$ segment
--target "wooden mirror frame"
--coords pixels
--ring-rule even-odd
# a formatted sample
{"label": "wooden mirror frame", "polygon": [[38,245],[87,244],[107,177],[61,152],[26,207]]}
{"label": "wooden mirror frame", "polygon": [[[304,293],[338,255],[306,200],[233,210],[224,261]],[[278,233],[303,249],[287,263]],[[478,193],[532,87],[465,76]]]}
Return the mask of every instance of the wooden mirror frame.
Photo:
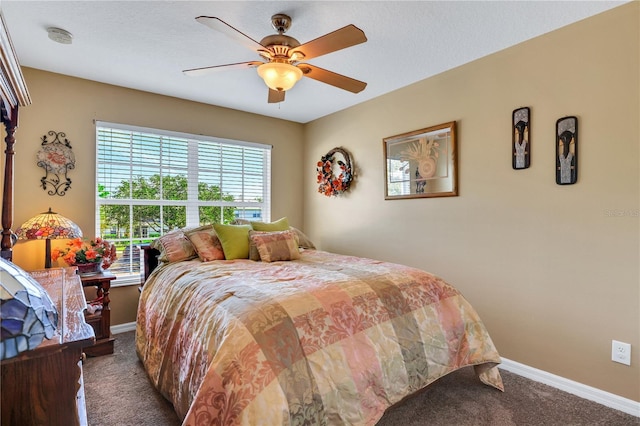
{"label": "wooden mirror frame", "polygon": [[389,137],[383,139],[384,169],[384,177],[385,181],[384,194],[386,200],[438,197],[458,196],[457,173],[457,155],[456,122],[453,121],[422,129]]}

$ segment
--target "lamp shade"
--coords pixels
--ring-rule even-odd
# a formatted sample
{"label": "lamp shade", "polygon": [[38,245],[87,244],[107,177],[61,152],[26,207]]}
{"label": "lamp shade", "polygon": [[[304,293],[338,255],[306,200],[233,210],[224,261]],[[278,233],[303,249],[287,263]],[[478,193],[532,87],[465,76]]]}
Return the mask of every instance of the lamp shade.
{"label": "lamp shade", "polygon": [[46,251],[45,268],[51,267],[51,252],[50,239],[70,239],[82,237],[82,232],[76,223],[65,217],[59,214],[54,212],[49,208],[48,212],[42,213],[35,216],[23,223],[15,232],[19,239],[26,240],[42,239],[46,240]]}
{"label": "lamp shade", "polygon": [[35,349],[45,338],[50,339],[54,336],[58,325],[58,312],[48,294],[38,282],[23,270],[5,259],[0,258],[0,316],[1,320],[0,335],[0,360],[11,358],[27,350]]}
{"label": "lamp shade", "polygon": [[82,232],[76,223],[65,217],[59,214],[54,212],[49,208],[48,212],[42,213],[35,216],[23,223],[15,232],[19,239],[57,239],[61,238],[70,239],[82,237]]}
{"label": "lamp shade", "polygon": [[257,69],[259,75],[270,89],[278,91],[285,91],[291,89],[302,76],[302,72],[299,68],[287,63],[271,62],[260,65]]}

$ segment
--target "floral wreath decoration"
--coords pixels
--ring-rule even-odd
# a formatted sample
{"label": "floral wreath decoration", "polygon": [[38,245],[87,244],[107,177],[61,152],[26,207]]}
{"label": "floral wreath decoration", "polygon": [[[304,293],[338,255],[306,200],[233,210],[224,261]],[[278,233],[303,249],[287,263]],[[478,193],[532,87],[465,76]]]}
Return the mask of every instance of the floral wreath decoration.
{"label": "floral wreath decoration", "polygon": [[[347,151],[341,148],[334,148],[325,155],[321,157],[321,159],[317,164],[317,174],[318,192],[326,196],[336,196],[347,191],[353,179],[353,176],[350,157]],[[336,161],[334,155],[337,153],[341,154],[345,161],[337,160],[337,163],[340,169],[340,174],[336,177],[333,171],[334,161]]]}

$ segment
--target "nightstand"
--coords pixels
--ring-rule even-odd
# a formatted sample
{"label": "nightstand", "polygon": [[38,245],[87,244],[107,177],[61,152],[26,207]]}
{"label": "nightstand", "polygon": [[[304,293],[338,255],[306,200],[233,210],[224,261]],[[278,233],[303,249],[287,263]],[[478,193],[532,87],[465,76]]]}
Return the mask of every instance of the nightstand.
{"label": "nightstand", "polygon": [[101,300],[101,306],[103,307],[92,314],[85,310],[85,321],[95,330],[96,341],[95,345],[85,348],[85,353],[89,356],[97,356],[114,353],[114,341],[110,329],[110,322],[109,291],[111,286],[111,282],[117,278],[109,272],[102,272],[98,274],[86,276],[80,276],[83,287],[97,287],[96,298]]}

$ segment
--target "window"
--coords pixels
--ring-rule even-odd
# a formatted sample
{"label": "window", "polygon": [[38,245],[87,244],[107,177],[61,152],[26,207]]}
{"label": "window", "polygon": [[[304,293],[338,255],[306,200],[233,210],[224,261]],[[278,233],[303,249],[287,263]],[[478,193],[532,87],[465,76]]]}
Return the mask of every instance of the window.
{"label": "window", "polygon": [[148,242],[174,229],[216,223],[228,223],[238,218],[266,221],[270,220],[270,181],[271,147],[266,145],[101,122],[96,122],[97,155],[96,168],[96,234],[115,243],[118,249],[118,259],[109,269],[121,279],[139,282],[141,267],[140,244]]}
{"label": "window", "polygon": [[389,195],[394,195],[411,194],[410,184],[411,186],[411,171],[409,167],[410,165],[408,161],[406,161],[390,158],[387,159],[388,181],[387,185],[388,185],[387,191],[389,192]]}

